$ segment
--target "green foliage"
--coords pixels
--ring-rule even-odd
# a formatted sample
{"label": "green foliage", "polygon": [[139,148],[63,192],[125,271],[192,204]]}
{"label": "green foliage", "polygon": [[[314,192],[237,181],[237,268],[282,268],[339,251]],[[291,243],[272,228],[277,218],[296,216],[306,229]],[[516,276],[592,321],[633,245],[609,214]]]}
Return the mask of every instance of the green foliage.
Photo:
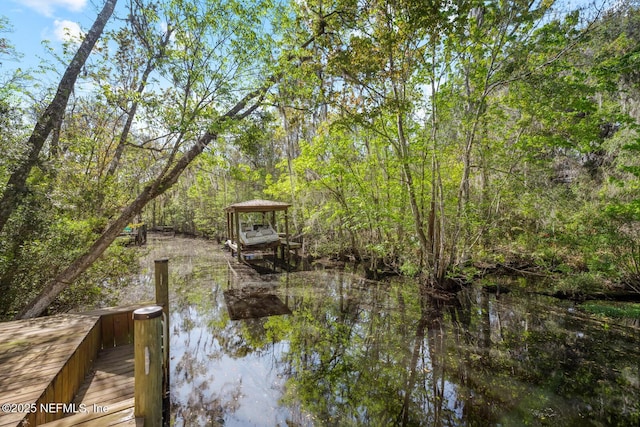
{"label": "green foliage", "polygon": [[[7,59],[5,58],[14,59],[18,59],[21,55],[16,51],[15,47],[9,38],[4,37],[0,36],[0,61]],[[0,34],[13,32],[13,28],[11,24],[8,19],[4,16],[0,16]]]}
{"label": "green foliage", "polygon": [[561,276],[558,280],[554,282],[551,291],[570,296],[579,298],[584,295],[603,292],[606,288],[606,278],[598,273],[579,273],[575,274]]}
{"label": "green foliage", "polygon": [[[4,237],[0,250],[0,283],[4,291],[0,303],[0,318],[11,318],[21,306],[35,296],[52,277],[87,249],[96,237],[96,217],[78,221],[59,214],[51,206],[45,207],[38,198],[33,198],[19,210],[20,222],[13,220],[3,233]],[[82,306],[90,306],[97,302],[103,303],[108,300],[112,292],[124,285],[123,279],[137,270],[137,255],[134,249],[114,245],[71,287],[57,299],[51,308],[51,312],[66,311]]]}
{"label": "green foliage", "polygon": [[597,301],[589,301],[581,304],[579,308],[587,312],[605,317],[617,318],[640,319],[640,304],[634,303],[617,303]]}
{"label": "green foliage", "polygon": [[[144,210],[144,219],[152,225],[172,225],[179,231],[217,238],[226,238],[223,208],[233,202],[256,197],[291,201],[291,234],[304,235],[307,250],[315,255],[344,255],[371,260],[408,275],[424,274],[433,284],[459,272],[480,258],[493,263],[527,259],[540,270],[579,277],[567,289],[589,288],[601,278],[634,286],[640,282],[640,164],[638,160],[638,9],[634,3],[624,3],[598,17],[592,25],[583,25],[583,12],[556,13],[554,2],[468,2],[441,7],[414,0],[362,3],[347,1],[293,3],[175,0],[132,4],[131,19],[111,32],[95,53],[80,81],[96,91],[74,93],[59,135],[49,140],[28,182],[31,198],[3,236],[0,268],[9,312],[26,285],[38,290],[45,278],[41,272],[26,273],[41,256],[54,273],[77,257],[138,194],[175,165],[205,130],[216,136],[176,184]],[[29,109],[38,110],[36,103],[23,108],[21,79],[14,79],[0,89],[0,192],[25,149]],[[239,121],[221,116],[227,107],[266,83],[275,85],[253,105],[239,105],[251,114]],[[125,119],[131,117],[133,126],[125,133]],[[0,21],[0,31],[10,26]]]}
{"label": "green foliage", "polygon": [[98,304],[104,306],[112,306],[122,291],[126,292],[131,276],[137,272],[139,268],[138,260],[140,256],[139,249],[131,246],[116,245],[111,246],[101,258],[95,263],[77,280],[59,296],[49,309],[50,313],[62,312],[70,310],[89,309]]}
{"label": "green foliage", "polygon": [[[77,83],[83,90],[73,91],[61,128],[46,143],[38,163],[28,180],[31,206],[17,212],[2,237],[0,276],[2,283],[2,315],[9,315],[37,293],[45,283],[83,254],[123,210],[149,185],[171,170],[206,128],[215,129],[220,139],[236,140],[243,154],[261,162],[270,145],[262,131],[269,127],[269,113],[244,127],[229,119],[218,119],[222,111],[237,103],[244,109],[254,108],[237,101],[264,83],[264,77],[273,71],[274,28],[267,23],[278,8],[271,1],[259,2],[169,0],[157,2],[130,2],[128,16],[98,44]],[[218,208],[232,201],[230,195],[236,184],[228,186],[229,193],[217,191],[232,181],[220,165],[216,167],[221,179],[208,184],[204,173],[192,175],[200,188],[185,186],[158,203],[158,219],[178,222],[181,230],[193,232],[219,216]],[[0,191],[4,190],[7,178],[23,156],[28,135],[21,126],[31,127],[26,111],[39,109],[40,95],[21,99],[21,89],[14,80],[0,89],[0,148],[6,155],[0,161]],[[84,285],[102,276],[93,286],[103,287],[101,281],[111,281],[111,272],[97,268],[95,273],[87,272],[91,279],[81,279],[59,300],[58,309],[66,309],[89,288]],[[256,192],[249,183],[261,180],[267,172],[255,173],[242,165],[250,164],[244,157],[228,161],[240,171],[238,177],[246,180],[249,194]],[[57,60],[67,63],[76,47],[68,43]],[[221,236],[223,218],[204,232],[209,235]],[[115,266],[122,266],[126,259],[114,253],[104,256]],[[2,54],[10,53],[3,37]],[[155,210],[146,214],[155,222]],[[264,167],[272,168],[273,159]],[[0,31],[6,28],[2,20]],[[34,105],[26,105],[31,98]]]}

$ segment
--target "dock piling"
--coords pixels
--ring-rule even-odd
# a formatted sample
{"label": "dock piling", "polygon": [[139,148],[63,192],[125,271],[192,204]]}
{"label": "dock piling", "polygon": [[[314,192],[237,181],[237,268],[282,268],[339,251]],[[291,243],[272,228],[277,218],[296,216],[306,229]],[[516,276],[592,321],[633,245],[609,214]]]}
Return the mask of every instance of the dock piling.
{"label": "dock piling", "polygon": [[[162,388],[163,406],[166,416],[170,406],[170,365],[169,361],[170,353],[170,344],[169,325],[170,313],[169,309],[168,264],[168,259],[165,258],[154,261],[155,273],[155,282],[156,304],[162,307],[163,311],[163,369]],[[164,418],[168,421],[168,415]]]}
{"label": "dock piling", "polygon": [[133,311],[134,327],[134,373],[135,377],[134,394],[134,413],[135,417],[144,418],[144,426],[162,427],[162,361],[163,357],[162,350],[162,319],[163,309],[159,306],[150,306]]}

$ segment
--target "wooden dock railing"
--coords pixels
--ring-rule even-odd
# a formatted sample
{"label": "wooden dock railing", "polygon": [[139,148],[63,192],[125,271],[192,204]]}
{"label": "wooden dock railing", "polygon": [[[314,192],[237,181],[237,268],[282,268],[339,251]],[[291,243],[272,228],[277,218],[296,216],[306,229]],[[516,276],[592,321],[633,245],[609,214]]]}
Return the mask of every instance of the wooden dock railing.
{"label": "wooden dock railing", "polygon": [[[79,314],[75,318],[80,318],[83,323],[88,323],[90,327],[78,345],[47,386],[35,403],[36,411],[26,415],[25,420],[32,426],[41,424],[61,418],[65,415],[64,411],[52,411],[48,412],[39,410],[45,405],[51,404],[70,403],[76,394],[94,363],[100,350],[133,343],[133,311],[149,304],[138,304],[132,306],[108,308]],[[33,369],[38,369],[34,365]]]}
{"label": "wooden dock railing", "polygon": [[[39,409],[26,414],[4,412],[0,414],[0,427],[24,425],[34,426],[61,419],[68,411],[61,410],[41,411],[47,405],[70,404],[78,392],[100,351],[131,344],[142,352],[135,355],[135,400],[142,402],[147,399],[146,407],[152,404],[149,399],[153,399],[160,409],[160,422],[154,412],[147,421],[147,413],[136,413],[136,417],[144,416],[146,425],[162,425],[162,406],[168,407],[169,366],[168,341],[168,276],[167,259],[156,261],[156,304],[149,302],[121,307],[105,308],[77,314],[71,314],[0,324],[0,341],[0,362],[23,367],[24,371],[7,373],[4,377],[0,375],[0,403],[13,402],[23,408],[27,405]],[[147,336],[148,332],[139,333],[145,329],[158,334],[149,340],[136,347],[137,336]],[[149,389],[144,388],[152,374],[151,386],[155,391],[158,381],[161,387],[151,395]],[[138,373],[141,369],[147,376],[147,380],[142,379],[139,387]],[[160,371],[151,373],[148,368],[159,367]],[[154,307],[152,316],[147,313],[150,305]],[[149,320],[153,320],[153,326],[143,327]],[[29,385],[28,390],[20,386],[21,382]],[[16,385],[11,377],[17,375]],[[158,356],[156,361],[149,358]]]}

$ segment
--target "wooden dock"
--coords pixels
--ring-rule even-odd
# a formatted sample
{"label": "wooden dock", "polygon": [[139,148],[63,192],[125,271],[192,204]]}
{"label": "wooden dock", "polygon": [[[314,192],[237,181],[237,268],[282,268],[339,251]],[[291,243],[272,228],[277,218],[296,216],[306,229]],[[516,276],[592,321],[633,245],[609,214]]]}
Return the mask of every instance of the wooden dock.
{"label": "wooden dock", "polygon": [[94,365],[77,394],[72,403],[78,408],[82,408],[83,412],[44,424],[45,427],[62,427],[99,425],[106,426],[131,426],[142,425],[141,420],[137,420],[134,416],[134,356],[132,343],[100,351]]}
{"label": "wooden dock", "polygon": [[135,425],[133,393],[134,388],[133,339],[132,311],[148,304],[100,310],[81,314],[67,314],[19,321],[0,323],[0,423],[0,427],[31,426],[41,425],[54,426],[89,425]]}
{"label": "wooden dock", "polygon": [[134,398],[134,355],[133,344],[104,350],[100,353],[92,371],[74,399],[75,403],[85,405],[91,411],[104,407],[108,407],[120,402],[123,398],[127,400]]}
{"label": "wooden dock", "polygon": [[[273,260],[277,261],[281,265],[288,269],[292,255],[296,261],[299,260],[299,249],[301,248],[302,244],[298,242],[287,241],[285,238],[281,238],[279,243],[275,247],[270,250],[260,249],[254,249],[250,247],[241,248],[239,257],[242,262],[251,264],[250,263],[255,260],[261,260],[273,256]],[[232,256],[236,256],[238,253],[238,243],[230,240],[225,243],[230,251]]]}

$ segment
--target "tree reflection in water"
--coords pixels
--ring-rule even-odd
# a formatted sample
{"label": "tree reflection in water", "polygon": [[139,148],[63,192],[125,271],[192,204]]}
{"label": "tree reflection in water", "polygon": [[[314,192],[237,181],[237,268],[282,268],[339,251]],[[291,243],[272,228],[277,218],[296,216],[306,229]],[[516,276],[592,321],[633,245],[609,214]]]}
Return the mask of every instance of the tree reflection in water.
{"label": "tree reflection in water", "polygon": [[[384,284],[368,281],[348,273],[332,271],[305,272],[277,275],[266,278],[230,271],[225,256],[209,253],[192,263],[187,272],[170,263],[172,295],[172,417],[175,425],[342,426],[417,425],[637,425],[640,420],[639,349],[640,339],[637,328],[612,324],[572,311],[569,306],[550,299],[509,294],[498,297],[473,287],[448,302],[420,295],[418,284],[400,280]],[[264,287],[286,305],[292,314],[231,321],[222,292],[242,286]]]}

